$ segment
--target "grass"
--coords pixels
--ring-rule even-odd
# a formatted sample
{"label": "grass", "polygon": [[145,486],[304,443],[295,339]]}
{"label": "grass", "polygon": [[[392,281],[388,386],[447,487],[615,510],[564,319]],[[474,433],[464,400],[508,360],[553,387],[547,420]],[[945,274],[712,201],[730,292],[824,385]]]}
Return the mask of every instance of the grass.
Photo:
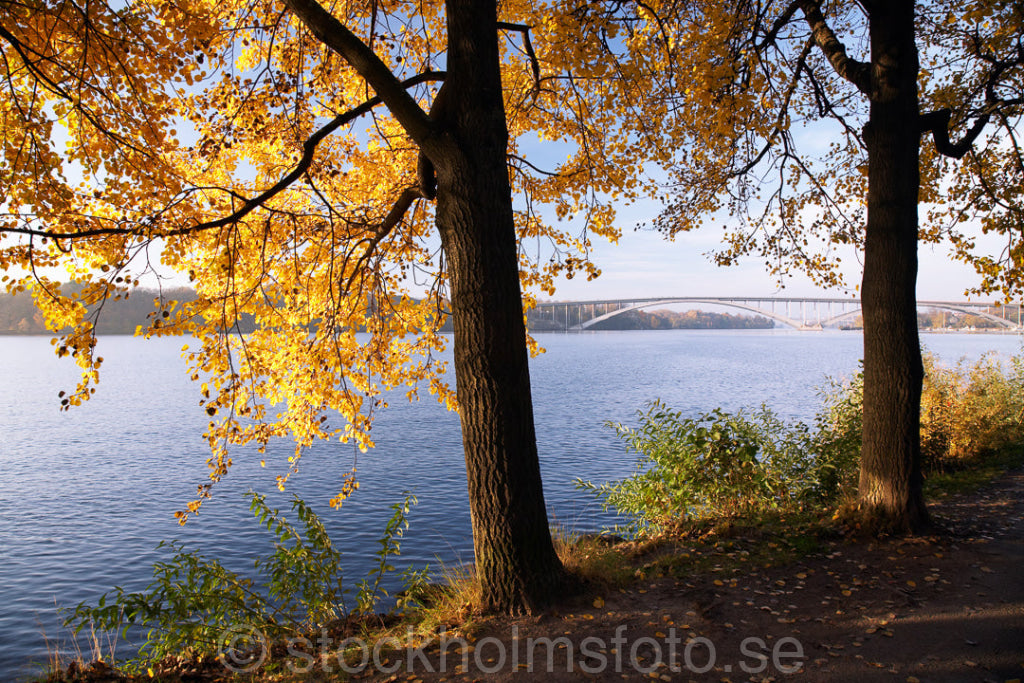
{"label": "grass", "polygon": [[583,535],[559,531],[553,537],[556,551],[564,567],[587,586],[618,587],[630,582],[631,571],[623,558],[635,553],[637,549],[623,543],[620,537],[608,535]]}
{"label": "grass", "polygon": [[48,651],[47,661],[43,666],[45,673],[35,680],[51,682],[74,680],[79,674],[90,670],[100,673],[110,668],[108,663],[115,661],[114,655],[117,645],[117,633],[100,634],[94,629],[89,629],[86,638],[86,645],[83,646],[78,634],[73,633],[69,642],[52,642],[44,631],[43,635]]}
{"label": "grass", "polygon": [[[833,505],[821,508],[785,511],[764,511],[741,517],[691,519],[668,535],[614,546],[594,547],[592,543],[570,544],[566,551],[559,551],[568,567],[597,586],[627,587],[635,581],[660,576],[686,577],[714,570],[729,570],[751,565],[774,566],[791,563],[824,550],[842,535],[842,530],[833,523],[832,515],[840,506]],[[925,497],[931,503],[953,495],[972,493],[997,480],[1008,471],[1024,467],[1024,445],[1013,445],[980,454],[940,472],[932,472],[925,480]]]}
{"label": "grass", "polygon": [[1024,445],[1015,445],[1002,448],[979,457],[968,463],[962,463],[956,467],[949,467],[941,471],[933,471],[926,476],[924,483],[925,498],[935,500],[956,494],[964,494],[973,492],[997,479],[1008,471],[1024,467]]}
{"label": "grass", "polygon": [[616,587],[625,587],[636,581],[665,576],[684,578],[712,571],[730,570],[757,565],[765,566],[789,563],[822,550],[827,539],[833,539],[838,535],[818,511],[812,512],[795,511],[787,513],[767,512],[743,517],[691,520],[688,524],[671,535],[636,542],[626,551],[602,557],[599,567],[587,567],[588,572],[602,571],[609,575],[609,581],[617,579]]}
{"label": "grass", "polygon": [[443,568],[440,582],[426,585],[418,595],[412,596],[416,603],[403,613],[403,625],[410,625],[422,632],[434,632],[451,624],[464,624],[471,629],[475,614],[475,606],[480,604],[480,588],[470,567],[460,565],[455,567],[447,567]]}

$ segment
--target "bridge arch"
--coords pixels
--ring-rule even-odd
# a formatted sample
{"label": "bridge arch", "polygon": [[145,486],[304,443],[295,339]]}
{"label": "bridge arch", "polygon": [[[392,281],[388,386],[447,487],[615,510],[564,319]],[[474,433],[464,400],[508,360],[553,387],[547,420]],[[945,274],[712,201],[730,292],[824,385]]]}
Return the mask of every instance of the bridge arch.
{"label": "bridge arch", "polygon": [[[602,321],[636,310],[676,304],[704,304],[744,310],[767,318],[797,330],[819,330],[827,326],[837,325],[863,313],[860,300],[851,298],[797,297],[704,297],[659,297],[611,300],[546,302],[537,305],[537,312],[550,311],[551,321],[556,323],[555,310],[563,307],[565,312],[564,327],[559,324],[559,329],[580,331],[589,329]],[[990,312],[993,305],[979,302],[937,301],[917,301],[918,308],[931,308],[981,317],[1007,329],[1024,330],[1019,324]],[[571,317],[576,321],[583,320],[583,310],[589,306],[591,316],[596,313],[596,307],[603,307],[604,313],[583,322],[570,324],[570,308],[577,312]],[[789,317],[791,305],[800,305],[799,320]],[[775,313],[775,305],[785,306],[785,314]],[[821,306],[828,306],[827,316],[822,316]],[[839,305],[839,314],[833,315],[833,305]],[[813,312],[804,310],[805,305],[812,306]],[[807,319],[814,319],[814,324],[804,324]],[[612,306],[616,306],[615,310],[607,310]]]}
{"label": "bridge arch", "polygon": [[[918,309],[924,308],[944,310],[970,315],[974,315],[996,323],[1001,326],[1010,329],[1017,329],[1016,325],[1011,321],[981,310],[972,310],[967,307],[948,302],[920,301],[917,304]],[[838,324],[846,320],[851,320],[862,313],[862,307],[855,310],[847,312],[822,321],[822,326],[826,326]]]}
{"label": "bridge arch", "polygon": [[721,299],[685,297],[681,298],[668,298],[660,300],[639,302],[629,305],[590,319],[570,328],[574,330],[585,330],[602,321],[610,319],[634,310],[639,310],[651,307],[682,303],[700,303],[735,308],[755,313],[799,330],[819,329],[821,325],[808,326],[782,315],[761,309],[746,303]]}

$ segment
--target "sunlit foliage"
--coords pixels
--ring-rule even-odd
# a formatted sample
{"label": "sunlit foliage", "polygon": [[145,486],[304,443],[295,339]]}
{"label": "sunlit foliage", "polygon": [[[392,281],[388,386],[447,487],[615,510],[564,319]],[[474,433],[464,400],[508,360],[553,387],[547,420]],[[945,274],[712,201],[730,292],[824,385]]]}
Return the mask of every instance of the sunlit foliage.
{"label": "sunlit foliage", "polygon": [[[202,395],[200,405],[209,415],[210,483],[200,487],[192,512],[232,464],[229,447],[290,436],[296,444],[282,487],[308,445],[325,438],[372,447],[371,420],[384,392],[400,386],[422,387],[449,408],[457,404],[438,354],[447,343],[438,330],[447,310],[447,275],[433,220],[433,204],[419,192],[418,148],[358,74],[308,30],[283,2],[144,1],[120,4],[61,2],[6,4],[0,9],[4,134],[0,263],[9,292],[31,291],[51,330],[73,329],[54,341],[58,354],[73,356],[83,369],[82,382],[62,400],[69,408],[93,394],[101,365],[93,329],[105,299],[130,296],[135,288],[176,274],[175,286],[187,278],[199,296],[188,303],[157,296],[151,322],[141,335],[192,335],[183,352]],[[646,154],[663,155],[663,149],[631,135],[623,117],[644,90],[630,75],[589,70],[597,50],[580,31],[577,17],[551,5],[518,0],[501,4],[504,96],[510,140],[508,162],[515,195],[521,278],[528,304],[538,293],[552,294],[556,277],[600,273],[588,257],[592,236],[617,239],[613,202],[632,201],[652,187],[644,183]],[[446,41],[443,3],[349,1],[332,4],[331,12],[381,59],[425,112],[430,110],[445,76]],[[84,282],[72,295],[61,294],[59,281]]]}

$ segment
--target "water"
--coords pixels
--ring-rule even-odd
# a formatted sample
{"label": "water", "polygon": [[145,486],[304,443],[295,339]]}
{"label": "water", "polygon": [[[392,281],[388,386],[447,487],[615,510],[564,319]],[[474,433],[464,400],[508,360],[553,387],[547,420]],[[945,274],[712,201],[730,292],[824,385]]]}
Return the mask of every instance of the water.
{"label": "water", "polygon": [[[154,550],[158,541],[178,538],[219,558],[231,569],[244,570],[271,545],[248,511],[243,492],[249,488],[268,493],[273,504],[286,509],[292,491],[314,504],[346,558],[347,577],[363,578],[391,506],[409,489],[419,497],[398,565],[471,561],[472,550],[458,420],[429,399],[411,405],[398,400],[379,415],[373,431],[378,448],[358,457],[361,488],[337,513],[325,505],[356,458],[353,448],[332,444],[312,448],[286,495],[275,493],[274,476],[285,472],[290,443],[273,444],[262,469],[253,453],[238,450],[230,476],[215,488],[215,497],[182,529],[172,518],[205,479],[207,447],[200,435],[209,419],[199,406],[199,388],[187,381],[177,339],[102,338],[98,350],[106,360],[95,399],[65,414],[58,411],[57,391],[74,386],[75,366],[55,358],[47,339],[40,337],[0,337],[0,388],[7,399],[0,427],[0,681],[17,680],[46,660],[48,649],[74,650],[55,608],[92,600],[116,585],[138,591],[151,579],[151,563],[168,555]],[[604,421],[634,421],[636,412],[654,397],[688,413],[768,404],[786,418],[810,419],[818,405],[817,386],[856,371],[862,348],[859,333],[768,331],[677,331],[538,335],[547,353],[532,361],[533,396],[546,499],[553,523],[583,529],[596,529],[609,520],[590,499],[571,485],[576,476],[596,482],[628,476],[634,463]],[[993,350],[1009,355],[1021,351],[1017,336],[946,334],[925,336],[924,344],[947,363]]]}

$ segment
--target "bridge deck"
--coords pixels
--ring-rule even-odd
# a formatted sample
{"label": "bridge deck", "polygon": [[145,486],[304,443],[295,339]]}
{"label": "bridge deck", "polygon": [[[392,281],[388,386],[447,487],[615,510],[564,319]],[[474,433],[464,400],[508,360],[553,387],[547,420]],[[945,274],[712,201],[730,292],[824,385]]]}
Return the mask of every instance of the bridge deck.
{"label": "bridge deck", "polygon": [[[855,319],[861,312],[861,301],[855,298],[817,297],[651,297],[647,298],[552,302],[539,303],[529,314],[536,320],[549,319],[566,330],[583,330],[604,321],[631,311],[658,306],[685,304],[702,304],[735,308],[766,317],[787,326],[802,330],[817,330]],[[944,310],[962,314],[976,315],[1007,329],[1021,330],[1021,304],[1010,305],[1011,311],[1001,304],[964,301],[939,301],[925,300],[917,302],[919,308]],[[1002,316],[992,311],[1003,312]]]}

